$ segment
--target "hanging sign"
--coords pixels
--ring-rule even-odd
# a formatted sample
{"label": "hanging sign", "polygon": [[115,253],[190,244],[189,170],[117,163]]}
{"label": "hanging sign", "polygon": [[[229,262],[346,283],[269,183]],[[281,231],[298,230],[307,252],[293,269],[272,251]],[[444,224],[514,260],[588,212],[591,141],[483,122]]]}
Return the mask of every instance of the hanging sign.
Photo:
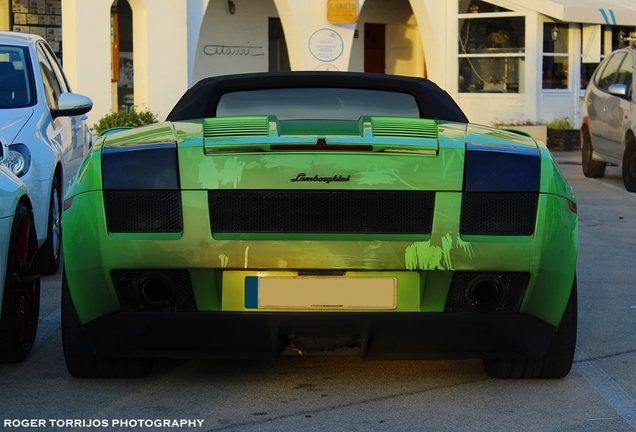
{"label": "hanging sign", "polygon": [[328,0],[327,7],[327,15],[328,21],[332,24],[355,24],[358,20],[358,15],[359,7],[358,0]]}

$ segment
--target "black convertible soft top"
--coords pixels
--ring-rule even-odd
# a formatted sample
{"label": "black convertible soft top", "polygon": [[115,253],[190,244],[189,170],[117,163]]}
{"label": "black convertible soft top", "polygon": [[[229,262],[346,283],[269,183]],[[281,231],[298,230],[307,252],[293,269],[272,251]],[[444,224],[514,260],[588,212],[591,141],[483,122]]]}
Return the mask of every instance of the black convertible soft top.
{"label": "black convertible soft top", "polygon": [[176,121],[214,117],[219,100],[223,94],[238,91],[284,88],[321,87],[394,91],[413,95],[419,107],[421,117],[425,118],[468,123],[468,119],[450,96],[433,82],[423,78],[408,77],[391,75],[348,72],[274,72],[230,75],[207,78],[200,81],[187,91],[178,102],[167,117],[166,121]]}

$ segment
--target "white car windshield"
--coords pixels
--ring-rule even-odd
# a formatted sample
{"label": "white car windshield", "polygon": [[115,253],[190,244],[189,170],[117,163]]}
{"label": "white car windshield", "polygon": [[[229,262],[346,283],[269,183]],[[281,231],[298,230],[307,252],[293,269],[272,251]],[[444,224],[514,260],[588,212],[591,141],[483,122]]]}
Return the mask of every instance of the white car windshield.
{"label": "white car windshield", "polygon": [[288,88],[242,91],[227,93],[222,96],[217,106],[216,117],[255,115],[275,115],[280,120],[306,119],[325,120],[357,120],[362,116],[392,116],[416,118],[420,117],[419,109],[414,96],[406,93],[373,90],[317,87],[318,88]]}
{"label": "white car windshield", "polygon": [[34,94],[30,85],[31,81],[29,77],[27,52],[25,48],[4,45],[0,45],[0,109],[6,109],[23,107],[32,105]]}

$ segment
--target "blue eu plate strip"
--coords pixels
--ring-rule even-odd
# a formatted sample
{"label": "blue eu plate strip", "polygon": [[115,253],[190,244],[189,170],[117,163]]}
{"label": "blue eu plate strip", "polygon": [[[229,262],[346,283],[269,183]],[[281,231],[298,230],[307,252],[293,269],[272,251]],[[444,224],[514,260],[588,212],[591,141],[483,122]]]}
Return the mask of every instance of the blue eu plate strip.
{"label": "blue eu plate strip", "polygon": [[258,276],[245,276],[245,308],[258,308]]}

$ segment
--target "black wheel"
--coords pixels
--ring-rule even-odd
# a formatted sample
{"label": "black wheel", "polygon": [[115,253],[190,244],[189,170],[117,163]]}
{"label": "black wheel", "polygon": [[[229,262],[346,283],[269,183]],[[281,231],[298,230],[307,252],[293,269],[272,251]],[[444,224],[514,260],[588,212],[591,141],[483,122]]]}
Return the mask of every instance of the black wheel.
{"label": "black wheel", "polygon": [[23,360],[31,349],[35,340],[38,323],[40,299],[40,277],[38,273],[37,256],[37,238],[31,211],[21,203],[17,207],[13,222],[9,243],[6,276],[4,284],[4,293],[2,297],[2,313],[0,321],[0,362],[6,363],[19,361]]}
{"label": "black wheel", "polygon": [[578,301],[577,292],[577,282],[575,277],[571,293],[560,325],[544,356],[539,358],[488,359],[483,359],[484,369],[491,378],[508,378],[512,379],[533,378],[562,378],[568,374],[573,364],[576,346]]}
{"label": "black wheel", "polygon": [[606,167],[606,163],[599,162],[592,159],[592,152],[593,152],[590,133],[588,129],[583,129],[582,134],[582,168],[585,177],[592,178],[602,178],[605,172]]}
{"label": "black wheel", "polygon": [[636,192],[636,140],[632,139],[627,145],[623,157],[622,172],[624,185],[627,191],[632,192]]}
{"label": "black wheel", "polygon": [[61,309],[62,315],[61,319],[63,350],[67,368],[70,374],[78,378],[135,378],[147,376],[150,371],[151,363],[149,359],[141,358],[99,358],[94,355],[90,347],[88,339],[84,332],[72,299],[70,293],[65,272],[63,275]]}
{"label": "black wheel", "polygon": [[42,246],[40,253],[41,257],[41,270],[43,275],[50,275],[56,273],[60,267],[61,245],[61,190],[58,178],[54,177],[52,184],[47,231],[47,236],[46,240]]}

